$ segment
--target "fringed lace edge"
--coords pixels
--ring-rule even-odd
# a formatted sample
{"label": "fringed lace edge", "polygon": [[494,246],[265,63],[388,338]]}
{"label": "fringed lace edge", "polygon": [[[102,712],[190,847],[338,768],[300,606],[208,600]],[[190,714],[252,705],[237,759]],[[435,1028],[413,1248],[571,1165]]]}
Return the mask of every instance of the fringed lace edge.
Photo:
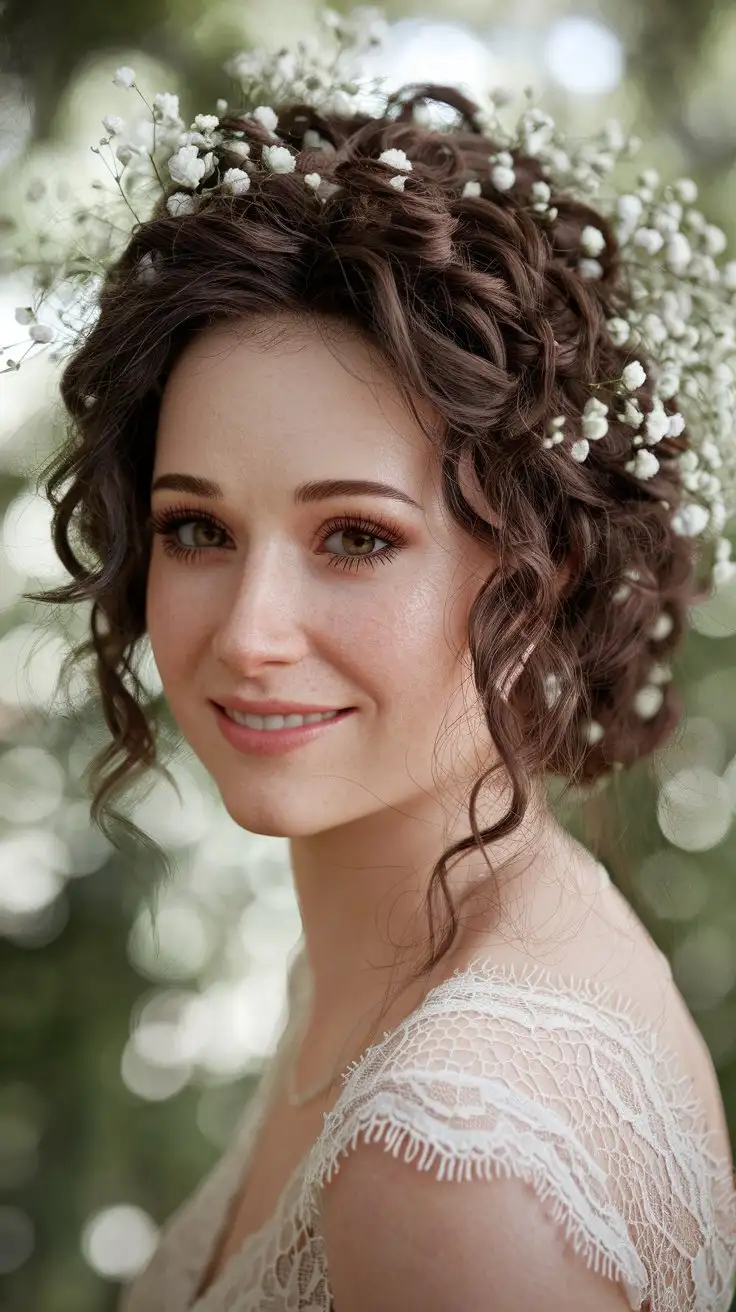
{"label": "fringed lace edge", "polygon": [[638,1312],[647,1294],[649,1281],[646,1269],[626,1231],[615,1238],[620,1249],[627,1249],[625,1256],[609,1251],[584,1230],[577,1219],[572,1207],[554,1181],[544,1174],[542,1165],[531,1160],[505,1160],[499,1155],[478,1155],[477,1150],[458,1159],[456,1150],[447,1150],[440,1144],[430,1142],[418,1132],[396,1120],[392,1115],[374,1111],[354,1114],[355,1127],[319,1157],[306,1171],[304,1185],[304,1216],[313,1218],[318,1209],[317,1196],[319,1191],[340,1169],[340,1158],[356,1147],[361,1135],[366,1143],[383,1141],[385,1150],[397,1158],[403,1152],[403,1160],[409,1164],[420,1154],[416,1169],[424,1171],[435,1169],[436,1178],[450,1180],[508,1178],[515,1176],[533,1188],[542,1204],[552,1199],[552,1220],[565,1226],[565,1242],[572,1240],[573,1250],[582,1256],[588,1269],[622,1283],[633,1312]]}

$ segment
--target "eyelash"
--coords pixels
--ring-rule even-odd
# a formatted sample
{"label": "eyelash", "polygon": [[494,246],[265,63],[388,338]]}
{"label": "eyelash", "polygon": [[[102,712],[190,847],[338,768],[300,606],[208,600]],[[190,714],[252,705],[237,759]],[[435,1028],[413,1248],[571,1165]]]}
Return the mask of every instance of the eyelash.
{"label": "eyelash", "polygon": [[[374,555],[358,557],[342,557],[328,554],[328,566],[349,570],[366,564],[373,567],[380,562],[388,563],[406,543],[406,539],[398,529],[357,516],[343,516],[329,521],[324,527],[320,541],[320,546],[337,531],[356,531],[379,539],[388,544]],[[187,547],[178,542],[173,534],[185,524],[205,522],[221,532],[227,532],[212,514],[202,510],[194,512],[184,507],[176,507],[149,516],[148,524],[155,534],[162,536],[164,553],[190,564],[203,552],[218,548],[209,547]]]}

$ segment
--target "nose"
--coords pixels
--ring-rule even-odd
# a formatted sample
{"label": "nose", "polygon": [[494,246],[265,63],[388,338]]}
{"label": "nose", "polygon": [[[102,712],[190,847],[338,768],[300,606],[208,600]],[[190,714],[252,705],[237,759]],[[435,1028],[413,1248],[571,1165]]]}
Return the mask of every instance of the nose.
{"label": "nose", "polygon": [[258,555],[252,552],[243,570],[223,597],[222,609],[212,637],[212,651],[215,659],[244,678],[272,663],[297,663],[309,649],[309,642],[303,619],[308,612],[304,576],[287,551],[275,544]]}

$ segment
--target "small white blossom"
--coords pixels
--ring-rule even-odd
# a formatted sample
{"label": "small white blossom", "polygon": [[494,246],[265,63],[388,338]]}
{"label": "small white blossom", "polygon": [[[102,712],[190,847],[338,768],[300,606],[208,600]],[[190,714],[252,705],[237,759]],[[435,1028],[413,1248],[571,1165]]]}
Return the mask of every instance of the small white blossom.
{"label": "small white blossom", "polygon": [[682,178],[673,183],[673,189],[675,193],[684,204],[690,205],[694,204],[698,196],[698,188],[694,180],[687,178]]}
{"label": "small white blossom", "polygon": [[246,172],[236,167],[227,169],[221,181],[228,191],[235,195],[241,195],[246,193],[250,187],[250,177]]}
{"label": "small white blossom", "polygon": [[490,177],[495,188],[500,191],[505,191],[509,190],[513,187],[516,180],[516,175],[513,168],[502,164],[496,164],[491,170]]}
{"label": "small white blossom", "polygon": [[316,191],[319,187],[322,181],[321,176],[317,171],[304,175],[304,182],[306,186]]}
{"label": "small white blossom", "polygon": [[162,120],[169,121],[175,121],[179,119],[179,98],[177,94],[165,93],[157,93],[153,101],[154,108],[159,114]]}
{"label": "small white blossom", "polygon": [[683,233],[676,233],[669,239],[666,249],[666,259],[669,266],[677,273],[684,273],[687,269],[692,257],[692,249],[688,240]]}
{"label": "small white blossom", "polygon": [[585,461],[589,453],[589,442],[585,439],[581,439],[572,444],[571,450],[571,455],[574,460],[581,463]]}
{"label": "small white blossom", "polygon": [[274,110],[269,106],[262,105],[255,108],[252,112],[251,116],[267,130],[271,132],[275,132],[278,122],[278,117]]}
{"label": "small white blossom", "polygon": [[396,174],[389,179],[389,185],[402,192],[405,190],[406,177],[402,174]]}
{"label": "small white blossom", "polygon": [[179,217],[185,215],[193,214],[197,208],[195,199],[189,194],[181,192],[175,192],[167,199],[166,206],[168,213],[173,217]]}
{"label": "small white blossom", "polygon": [[289,173],[294,171],[296,163],[296,158],[286,146],[268,145],[263,147],[262,159],[267,168],[274,173]]}
{"label": "small white blossom", "polygon": [[675,396],[680,389],[680,375],[673,369],[665,369],[659,379],[657,386],[657,394],[664,400],[668,400]]}
{"label": "small white blossom", "polygon": [[34,342],[41,343],[47,343],[53,341],[55,335],[53,329],[47,325],[35,323],[29,327],[29,336]]}
{"label": "small white blossom", "polygon": [[718,561],[713,565],[712,574],[714,583],[718,586],[722,586],[731,582],[736,574],[736,563],[730,561]]}
{"label": "small white blossom", "polygon": [[468,180],[464,185],[461,193],[463,197],[477,197],[481,195],[481,186],[479,181],[475,180]]}
{"label": "small white blossom", "polygon": [[677,437],[681,435],[685,427],[685,421],[684,417],[681,413],[677,412],[670,416],[666,436],[671,437]]}
{"label": "small white blossom", "polygon": [[193,145],[187,145],[182,147],[168,159],[168,167],[172,180],[179,185],[195,189],[204,176],[206,169],[205,159],[200,158],[197,147]]}
{"label": "small white blossom", "polygon": [[653,409],[646,415],[645,427],[648,441],[650,445],[656,444],[669,434],[670,422],[670,417],[664,410],[661,403],[655,403]]}
{"label": "small white blossom", "polygon": [[649,631],[649,636],[653,641],[658,642],[664,641],[671,633],[674,627],[674,622],[669,612],[662,611],[659,615]]}
{"label": "small white blossom", "polygon": [[598,255],[605,249],[606,243],[605,237],[601,230],[591,225],[587,225],[583,230],[581,236],[581,246],[587,255],[594,257]]}
{"label": "small white blossom", "polygon": [[229,155],[242,160],[249,157],[251,149],[249,143],[241,140],[227,141],[227,150]]}
{"label": "small white blossom", "polygon": [[598,260],[591,258],[584,258],[579,261],[577,267],[578,271],[582,277],[592,280],[596,280],[601,278],[603,274],[603,267]]}
{"label": "small white blossom", "polygon": [[102,121],[106,132],[111,136],[119,135],[123,131],[125,124],[124,120],[120,116],[114,115],[107,115]]}
{"label": "small white blossom", "polygon": [[378,157],[378,161],[385,163],[394,168],[405,172],[412,171],[412,164],[403,150],[396,148],[391,148],[383,151]]}
{"label": "small white blossom", "polygon": [[726,263],[722,270],[722,277],[725,287],[729,290],[736,290],[736,259]]}
{"label": "small white blossom", "polygon": [[604,737],[604,730],[602,725],[596,720],[590,720],[583,728],[584,736],[589,745],[594,746],[598,744]]}
{"label": "small white blossom", "polygon": [[583,410],[582,419],[582,426],[584,437],[589,441],[598,441],[608,432],[608,406],[593,397],[589,399]]}
{"label": "small white blossom", "polygon": [[221,117],[226,114],[228,107],[228,103],[226,99],[218,98],[216,102],[216,106],[217,114]]}
{"label": "small white blossom", "polygon": [[613,342],[617,347],[621,347],[628,341],[630,334],[630,327],[627,321],[619,317],[613,317],[607,321],[610,335]]}
{"label": "small white blossom", "polygon": [[708,253],[713,256],[717,256],[725,251],[727,244],[727,240],[725,232],[720,228],[715,225],[708,224],[705,229],[703,235],[704,240]]}
{"label": "small white blossom", "polygon": [[114,85],[123,89],[130,89],[134,85],[136,75],[134,69],[128,66],[121,66],[116,70],[112,80]]}
{"label": "small white blossom", "polygon": [[17,323],[24,326],[34,322],[35,316],[32,309],[29,307],[17,307],[14,316]]}
{"label": "small white blossom", "polygon": [[638,196],[631,194],[624,194],[618,198],[617,205],[617,212],[620,218],[627,227],[633,228],[643,213],[643,204],[641,200]]}
{"label": "small white blossom", "polygon": [[670,682],[672,678],[672,672],[670,667],[660,662],[656,662],[651,665],[648,675],[648,683],[654,685],[661,685]]}
{"label": "small white blossom", "polygon": [[198,114],[194,120],[194,127],[202,133],[211,132],[219,125],[219,121],[218,116]]}
{"label": "small white blossom", "polygon": [[659,470],[660,466],[657,458],[652,452],[644,450],[640,450],[633,461],[626,462],[625,469],[640,480],[645,481],[655,476]]}
{"label": "small white blossom", "polygon": [[640,361],[636,360],[631,362],[624,368],[622,376],[623,383],[627,390],[632,391],[636,390],[642,386],[646,380],[647,375]]}
{"label": "small white blossom", "polygon": [[664,693],[660,687],[653,685],[645,685],[636,692],[633,703],[636,714],[644,720],[652,719],[660,710],[664,700]]}
{"label": "small white blossom", "polygon": [[532,184],[531,195],[534,206],[534,208],[543,211],[547,206],[551,197],[551,187],[544,181],[538,181]]}
{"label": "small white blossom", "polygon": [[635,398],[628,398],[624,406],[623,413],[621,417],[626,424],[636,429],[640,427],[644,419],[644,414],[638,402]]}
{"label": "small white blossom", "polygon": [[682,506],[672,517],[671,522],[674,532],[682,536],[691,537],[698,537],[707,526],[710,516],[709,510],[695,502]]}

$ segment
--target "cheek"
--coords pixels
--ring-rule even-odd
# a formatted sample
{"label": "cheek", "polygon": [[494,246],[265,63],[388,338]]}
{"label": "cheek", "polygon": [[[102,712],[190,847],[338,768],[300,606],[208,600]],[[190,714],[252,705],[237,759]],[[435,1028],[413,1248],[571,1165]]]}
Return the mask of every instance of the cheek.
{"label": "cheek", "polygon": [[146,588],[146,624],[152,651],[164,683],[173,678],[184,669],[206,633],[208,621],[205,596],[193,602],[191,585],[167,568],[168,562],[157,559],[151,561]]}

